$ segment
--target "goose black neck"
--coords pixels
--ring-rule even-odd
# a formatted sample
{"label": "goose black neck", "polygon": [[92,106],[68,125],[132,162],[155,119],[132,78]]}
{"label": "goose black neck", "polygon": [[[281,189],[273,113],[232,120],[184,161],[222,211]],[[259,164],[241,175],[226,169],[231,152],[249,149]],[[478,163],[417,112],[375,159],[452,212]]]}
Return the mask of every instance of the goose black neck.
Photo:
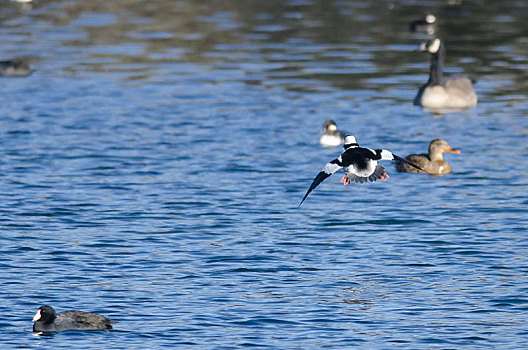
{"label": "goose black neck", "polygon": [[443,69],[444,63],[445,49],[443,43],[441,42],[439,50],[435,53],[431,55],[431,61],[429,81],[429,85],[433,86],[437,85],[441,85],[443,81]]}

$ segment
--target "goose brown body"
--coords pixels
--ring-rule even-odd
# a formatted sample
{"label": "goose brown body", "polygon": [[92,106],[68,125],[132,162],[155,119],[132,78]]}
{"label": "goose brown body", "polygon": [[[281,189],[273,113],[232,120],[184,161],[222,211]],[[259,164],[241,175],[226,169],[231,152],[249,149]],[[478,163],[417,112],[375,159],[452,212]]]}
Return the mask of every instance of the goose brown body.
{"label": "goose brown body", "polygon": [[452,172],[452,169],[448,162],[443,159],[443,153],[446,152],[460,154],[459,150],[452,149],[446,141],[442,139],[436,139],[430,142],[428,154],[412,154],[406,157],[407,160],[417,165],[425,171],[419,170],[402,162],[396,162],[396,169],[401,172],[418,173],[429,173],[435,175],[443,175]]}

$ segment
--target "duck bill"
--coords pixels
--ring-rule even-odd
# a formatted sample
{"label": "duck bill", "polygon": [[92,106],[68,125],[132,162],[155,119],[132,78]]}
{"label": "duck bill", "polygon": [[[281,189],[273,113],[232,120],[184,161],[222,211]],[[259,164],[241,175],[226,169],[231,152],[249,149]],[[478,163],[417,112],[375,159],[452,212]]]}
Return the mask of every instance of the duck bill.
{"label": "duck bill", "polygon": [[32,320],[32,322],[34,322],[38,321],[41,317],[41,313],[40,309],[39,309],[34,316]]}
{"label": "duck bill", "polygon": [[461,152],[460,150],[456,149],[454,149],[450,148],[445,151],[447,152],[456,154],[460,154]]}

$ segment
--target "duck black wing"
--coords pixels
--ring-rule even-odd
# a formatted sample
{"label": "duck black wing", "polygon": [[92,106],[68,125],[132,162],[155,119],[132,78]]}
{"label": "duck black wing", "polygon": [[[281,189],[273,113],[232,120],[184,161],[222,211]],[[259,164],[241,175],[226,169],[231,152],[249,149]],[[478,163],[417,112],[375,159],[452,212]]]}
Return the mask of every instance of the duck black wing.
{"label": "duck black wing", "polygon": [[424,172],[428,173],[430,173],[420,167],[407,159],[401,157],[396,155],[390,151],[382,149],[377,149],[375,150],[370,150],[376,155],[371,159],[380,160],[395,160],[406,163],[415,168]]}
{"label": "duck black wing", "polygon": [[394,161],[395,160],[406,163],[415,168],[424,172],[428,173],[430,172],[428,172],[412,162],[404,158],[398,156],[394,154],[391,155],[394,157]]}
{"label": "duck black wing", "polygon": [[299,205],[300,207],[309,194],[321,183],[327,178],[342,168],[342,164],[339,159],[335,159],[325,165],[315,178],[309,188]]}

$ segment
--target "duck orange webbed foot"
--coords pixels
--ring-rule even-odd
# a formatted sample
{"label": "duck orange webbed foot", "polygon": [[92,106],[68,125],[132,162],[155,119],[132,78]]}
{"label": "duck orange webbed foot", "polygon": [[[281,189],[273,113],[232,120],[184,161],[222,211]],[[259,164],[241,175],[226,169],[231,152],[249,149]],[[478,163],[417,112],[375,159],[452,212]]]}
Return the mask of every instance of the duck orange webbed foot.
{"label": "duck orange webbed foot", "polygon": [[348,179],[346,175],[344,175],[340,181],[341,182],[342,182],[344,186],[345,184],[345,186],[350,184],[350,180]]}
{"label": "duck orange webbed foot", "polygon": [[380,180],[385,181],[385,180],[390,178],[388,174],[385,172],[381,175]]}

